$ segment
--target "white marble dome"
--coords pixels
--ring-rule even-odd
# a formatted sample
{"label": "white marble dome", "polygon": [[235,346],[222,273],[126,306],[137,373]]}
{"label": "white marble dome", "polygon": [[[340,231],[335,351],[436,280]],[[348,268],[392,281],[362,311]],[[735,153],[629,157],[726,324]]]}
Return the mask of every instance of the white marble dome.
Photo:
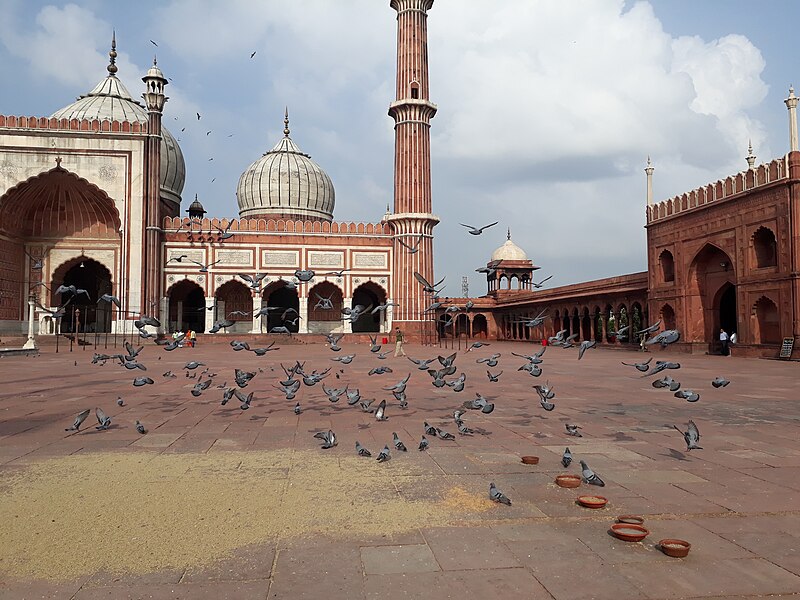
{"label": "white marble dome", "polygon": [[502,245],[493,251],[491,257],[491,261],[499,261],[503,260],[516,261],[528,261],[529,259],[524,250],[523,250],[512,241],[509,232],[507,241]]}
{"label": "white marble dome", "polygon": [[332,221],[335,201],[335,190],[330,178],[321,167],[306,154],[301,151],[289,136],[288,116],[285,120],[284,137],[269,151],[249,166],[240,177],[237,188],[237,196],[240,218],[278,218],[304,220],[319,220]]}
{"label": "white marble dome", "polygon": [[[111,53],[111,62],[108,67],[109,75],[101,81],[88,93],[79,97],[76,101],[52,114],[50,118],[63,119],[122,121],[146,123],[148,119],[146,107],[134,100],[124,84],[116,77],[117,67],[114,63],[116,55],[114,44]],[[162,127],[161,158],[160,178],[161,182],[161,196],[180,205],[186,174],[184,157],[178,143],[166,127]]]}

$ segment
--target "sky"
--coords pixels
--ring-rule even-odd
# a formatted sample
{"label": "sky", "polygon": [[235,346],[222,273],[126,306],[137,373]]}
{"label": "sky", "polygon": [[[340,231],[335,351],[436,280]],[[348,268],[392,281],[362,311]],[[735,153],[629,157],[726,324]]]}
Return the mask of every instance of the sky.
{"label": "sky", "polygon": [[[800,82],[800,68],[792,58],[800,3],[793,0],[767,0],[756,5],[746,0],[497,0],[436,0],[428,19],[431,100],[440,107],[431,128],[433,211],[437,214],[435,267],[437,278],[448,276],[446,294],[461,294],[461,276],[470,276],[470,295],[485,294],[486,282],[476,271],[505,240],[507,228],[553,286],[646,270],[645,165],[648,154],[655,165],[654,194],[657,202],[744,170],[749,140],[760,164],[788,151],[788,117],[783,101],[792,82]],[[293,140],[329,174],[336,189],[335,220],[378,222],[393,198],[393,123],[386,110],[394,98],[396,21],[388,0],[142,0],[138,2],[4,0],[0,37],[0,114],[48,115],[73,101],[105,76],[112,29],[116,29],[119,77],[136,98],[142,92],[141,78],[155,55],[169,81],[164,123],[179,140],[188,166],[182,209],[197,195],[212,217],[237,217],[236,186],[241,173],[282,137],[284,107],[288,106]],[[479,226],[496,220],[500,223],[479,237],[469,236],[459,222]]]}

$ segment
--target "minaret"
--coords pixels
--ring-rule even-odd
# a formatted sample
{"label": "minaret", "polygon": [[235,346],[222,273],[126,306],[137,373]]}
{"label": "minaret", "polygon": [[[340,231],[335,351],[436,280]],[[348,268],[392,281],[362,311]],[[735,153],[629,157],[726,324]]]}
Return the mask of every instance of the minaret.
{"label": "minaret", "polygon": [[[154,56],[153,65],[142,79],[147,89],[142,95],[148,112],[147,136],[144,157],[144,191],[145,229],[144,268],[142,305],[139,309],[142,314],[153,316],[157,314],[162,291],[161,270],[162,262],[160,253],[162,237],[160,232],[161,220],[160,193],[161,146],[162,116],[164,105],[168,99],[164,94],[164,88],[168,82],[157,65],[157,61]],[[137,308],[131,307],[134,312]]]}
{"label": "minaret", "polygon": [[754,170],[757,157],[753,153],[752,143],[749,139],[748,148],[748,154],[745,158],[748,165],[748,170]]}
{"label": "minaret", "polygon": [[647,178],[647,205],[648,207],[653,205],[653,192],[652,177],[654,170],[651,160],[648,154],[647,161],[647,165],[644,170],[646,174]]}
{"label": "minaret", "polygon": [[790,144],[790,152],[798,151],[798,133],[796,109],[798,104],[799,99],[795,96],[793,87],[790,85],[789,92],[789,96],[784,101],[789,112],[789,122]]}
{"label": "minaret", "polygon": [[[393,299],[398,305],[393,314],[393,321],[408,325],[421,323],[428,300],[414,276],[416,271],[433,284],[433,228],[440,220],[432,214],[430,167],[430,121],[438,109],[429,99],[427,40],[427,12],[433,6],[433,0],[390,0],[390,7],[397,11],[397,75],[396,100],[389,106],[389,115],[395,120],[395,165],[394,212],[386,218],[392,229],[395,240],[393,268]],[[411,253],[399,243],[401,239],[413,248],[419,240],[419,252]],[[416,327],[410,327],[408,333],[417,334]]]}

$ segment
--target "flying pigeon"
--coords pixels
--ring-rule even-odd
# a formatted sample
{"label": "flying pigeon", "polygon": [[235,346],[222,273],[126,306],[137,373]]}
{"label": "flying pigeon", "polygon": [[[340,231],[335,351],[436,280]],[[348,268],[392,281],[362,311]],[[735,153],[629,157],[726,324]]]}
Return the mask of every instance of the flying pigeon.
{"label": "flying pigeon", "polygon": [[492,374],[488,369],[487,371],[487,375],[490,382],[498,382],[500,377],[503,373],[503,371],[502,370],[496,374]]}
{"label": "flying pigeon", "polygon": [[569,447],[567,447],[563,453],[561,462],[564,467],[567,468],[569,467],[573,459]]}
{"label": "flying pigeon", "polygon": [[84,422],[91,412],[90,409],[86,409],[77,415],[71,428],[65,428],[65,431],[79,431],[82,423]]}
{"label": "flying pigeon", "polygon": [[133,386],[138,387],[140,387],[149,384],[153,384],[154,382],[151,378],[147,377],[136,377],[133,382]]}
{"label": "flying pigeon", "polygon": [[645,342],[648,346],[656,343],[660,344],[662,349],[665,348],[670,344],[676,342],[680,339],[680,332],[676,330],[666,330],[662,332]]}
{"label": "flying pigeon", "polygon": [[585,461],[581,460],[580,462],[582,469],[582,475],[585,482],[591,485],[595,485],[597,486],[604,487],[605,485],[604,481],[593,471],[588,467]]}
{"label": "flying pigeon", "polygon": [[471,343],[471,345],[467,350],[468,353],[474,349],[478,349],[482,347],[491,345],[491,344],[478,341]]}
{"label": "flying pigeon", "polygon": [[413,254],[417,253],[419,249],[419,245],[423,237],[421,233],[417,239],[416,243],[412,246],[410,246],[401,239],[400,238],[396,238],[399,244],[406,248],[409,254]]}
{"label": "flying pigeon", "polygon": [[381,375],[387,373],[391,373],[392,371],[393,370],[389,367],[385,366],[382,366],[371,369],[368,373],[368,375]]}
{"label": "flying pigeon", "polygon": [[330,429],[326,432],[319,432],[313,435],[314,437],[322,440],[323,442],[322,449],[328,449],[333,447],[337,445],[336,435]]}
{"label": "flying pigeon", "polygon": [[359,405],[363,412],[370,413],[374,411],[370,407],[373,402],[374,402],[374,398],[366,401],[361,401],[360,400]]}
{"label": "flying pigeon", "polygon": [[649,369],[649,365],[653,358],[654,357],[650,357],[646,362],[640,363],[627,363],[623,361],[621,364],[628,366],[632,366],[636,368],[639,372],[647,372]]}
{"label": "flying pigeon", "polygon": [[454,392],[459,392],[463,391],[465,384],[466,378],[466,374],[462,373],[458,379],[451,381],[446,381],[446,385],[452,388]]}
{"label": "flying pigeon", "polygon": [[579,361],[584,354],[586,350],[596,347],[596,340],[586,340],[580,343],[578,357]]}
{"label": "flying pigeon", "polygon": [[367,449],[362,446],[359,441],[355,441],[355,448],[357,452],[358,455],[364,457],[371,457],[371,452]]}
{"label": "flying pigeon", "polygon": [[489,488],[489,498],[495,502],[504,504],[510,506],[512,501],[500,490],[495,486],[494,482],[491,482]]}
{"label": "flying pigeon", "polygon": [[498,222],[492,223],[479,228],[469,225],[461,223],[459,224],[469,229],[468,233],[475,236],[480,235],[484,230],[489,228],[497,224]]}
{"label": "flying pigeon", "polygon": [[428,365],[435,360],[435,358],[431,359],[424,360],[420,360],[409,357],[407,357],[412,363],[416,364],[418,369],[424,371],[428,370]]}
{"label": "flying pigeon", "polygon": [[672,426],[682,434],[687,446],[687,451],[694,449],[704,449],[698,445],[700,437],[699,431],[695,423],[690,419],[688,423],[688,428],[686,432],[681,431],[681,429],[675,425]]}
{"label": "flying pigeon", "polygon": [[110,294],[104,294],[100,296],[97,302],[98,304],[102,301],[111,303],[116,304],[117,308],[121,308],[121,304],[119,298]]}
{"label": "flying pigeon", "polygon": [[379,421],[384,421],[389,419],[385,416],[386,402],[384,398],[380,403],[375,413],[375,418]]}
{"label": "flying pigeon", "polygon": [[408,382],[410,378],[410,372],[406,377],[393,386],[381,388],[387,391],[389,391],[401,393],[405,391]]}
{"label": "flying pigeon", "polygon": [[423,291],[429,293],[434,294],[438,293],[435,288],[439,286],[444,281],[444,277],[438,282],[432,285],[418,272],[414,272],[414,276],[417,280],[423,287]]}

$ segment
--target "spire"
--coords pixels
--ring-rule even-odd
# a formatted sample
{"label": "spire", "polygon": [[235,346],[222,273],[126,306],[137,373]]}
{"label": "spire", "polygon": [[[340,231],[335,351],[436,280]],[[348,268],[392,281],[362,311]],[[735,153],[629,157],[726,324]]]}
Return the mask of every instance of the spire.
{"label": "spire", "polygon": [[511,240],[510,226],[507,231],[507,240]]}
{"label": "spire", "polygon": [[288,138],[290,133],[289,124],[288,110],[288,106],[286,107],[285,108],[284,129],[283,133],[285,137]]}
{"label": "spire", "polygon": [[647,205],[652,207],[653,201],[653,195],[652,176],[655,169],[652,164],[650,156],[648,154],[646,167],[644,170],[647,176]]}
{"label": "spire", "polygon": [[749,170],[753,170],[755,165],[756,157],[753,153],[752,143],[750,139],[748,142],[748,154],[745,158],[747,162]]}
{"label": "spire", "polygon": [[116,48],[115,30],[112,30],[112,38],[111,49],[109,53],[110,60],[108,65],[107,70],[110,76],[116,76],[118,69],[115,63],[117,55]]}
{"label": "spire", "polygon": [[796,109],[798,102],[800,98],[796,97],[794,91],[793,86],[790,86],[788,98],[784,101],[789,112],[790,147],[790,152],[798,151],[798,135]]}

